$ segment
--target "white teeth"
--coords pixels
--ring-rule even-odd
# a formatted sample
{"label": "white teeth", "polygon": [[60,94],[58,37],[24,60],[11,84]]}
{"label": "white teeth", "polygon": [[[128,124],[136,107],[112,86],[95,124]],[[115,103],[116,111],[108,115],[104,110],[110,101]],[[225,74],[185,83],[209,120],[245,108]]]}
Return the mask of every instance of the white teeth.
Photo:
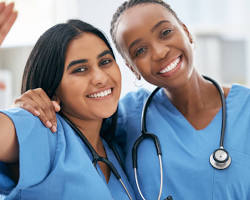
{"label": "white teeth", "polygon": [[112,93],[110,92],[113,90],[109,89],[98,93],[97,93],[89,95],[87,96],[90,98],[101,98],[106,96]]}
{"label": "white teeth", "polygon": [[177,66],[180,61],[180,57],[177,58],[177,59],[167,66],[167,67],[160,71],[160,73],[164,73],[168,72],[172,70]]}

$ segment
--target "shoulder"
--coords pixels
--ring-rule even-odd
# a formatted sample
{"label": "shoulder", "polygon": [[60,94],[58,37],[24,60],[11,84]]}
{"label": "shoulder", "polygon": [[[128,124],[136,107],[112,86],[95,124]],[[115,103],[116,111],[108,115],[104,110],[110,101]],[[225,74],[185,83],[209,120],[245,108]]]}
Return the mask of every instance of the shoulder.
{"label": "shoulder", "polygon": [[130,108],[139,105],[144,102],[146,98],[150,95],[151,92],[148,90],[143,88],[141,89],[140,89],[136,91],[127,93],[120,101],[119,105],[126,106]]}
{"label": "shoulder", "polygon": [[23,126],[27,125],[31,125],[32,122],[37,123],[39,123],[40,120],[29,112],[21,108],[10,108],[6,109],[0,110],[0,112],[4,114],[10,118],[14,124],[18,124],[20,121],[23,125]]}
{"label": "shoulder", "polygon": [[250,98],[250,88],[247,87],[243,85],[237,84],[233,84],[231,87],[231,88],[226,87],[225,91],[228,91],[228,95],[226,95],[232,98],[237,99],[244,101],[249,100]]}
{"label": "shoulder", "polygon": [[250,107],[250,88],[247,87],[239,84],[233,84],[229,91],[227,96],[226,98],[226,102],[228,111],[234,112],[235,116],[236,115],[236,111],[241,111],[241,113],[248,113],[248,111]]}
{"label": "shoulder", "polygon": [[119,117],[123,116],[128,117],[130,117],[126,115],[132,115],[136,112],[140,111],[142,108],[145,101],[149,95],[150,93],[151,92],[145,89],[139,89],[139,90],[132,92],[127,93],[124,97],[120,100],[118,108],[118,115]]}

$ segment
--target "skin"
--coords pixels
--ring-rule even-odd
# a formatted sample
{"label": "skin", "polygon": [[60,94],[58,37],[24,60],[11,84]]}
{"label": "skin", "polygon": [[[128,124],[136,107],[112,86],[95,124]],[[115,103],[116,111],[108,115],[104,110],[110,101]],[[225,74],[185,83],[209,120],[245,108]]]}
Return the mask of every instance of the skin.
{"label": "skin", "polygon": [[18,12],[14,11],[14,3],[11,3],[6,5],[5,2],[0,2],[0,46],[13,25],[17,17],[17,13]]}
{"label": "skin", "polygon": [[[117,42],[121,50],[122,55],[125,59],[127,65],[137,77],[142,76],[146,80],[152,84],[165,88],[165,93],[171,101],[190,123],[195,129],[199,130],[205,128],[219,111],[221,107],[219,93],[213,84],[203,78],[194,67],[194,59],[193,38],[186,26],[175,18],[166,8],[158,4],[149,3],[140,4],[129,9],[124,12],[119,19],[116,31],[116,36]],[[166,73],[159,73],[166,67],[174,61],[178,62],[177,66],[172,70]],[[54,119],[49,116],[45,116],[39,115],[41,121],[50,121]],[[223,87],[225,98],[231,88]],[[22,99],[22,96],[18,101],[30,103],[30,99]],[[27,108],[30,112],[34,113],[34,108]]]}
{"label": "skin", "polygon": [[[100,136],[100,130],[103,119],[111,116],[116,111],[121,89],[121,77],[119,67],[112,56],[111,52],[104,42],[98,37],[90,33],[83,33],[77,38],[71,41],[67,50],[64,69],[64,74],[54,97],[53,97],[58,104],[61,104],[61,112],[77,126],[89,141],[90,143],[100,156],[106,157],[106,153]],[[0,141],[0,161],[9,162],[14,162],[18,161],[18,145],[14,126],[11,120],[3,114],[0,114],[0,124],[1,128]],[[107,181],[109,180],[110,174],[109,168],[104,164],[100,163],[100,167]],[[105,91],[108,89],[111,89],[111,93],[103,97],[90,98],[90,95]]]}

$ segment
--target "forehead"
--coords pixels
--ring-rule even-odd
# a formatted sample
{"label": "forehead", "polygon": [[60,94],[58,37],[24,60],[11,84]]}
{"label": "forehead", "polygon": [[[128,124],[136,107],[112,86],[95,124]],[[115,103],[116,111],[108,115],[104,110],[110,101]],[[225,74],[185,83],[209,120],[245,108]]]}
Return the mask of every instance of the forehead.
{"label": "forehead", "polygon": [[178,22],[176,18],[170,13],[168,9],[163,6],[159,4],[151,3],[146,3],[144,4],[140,4],[126,10],[121,16],[118,23],[116,35],[117,36],[117,40],[122,39],[122,40],[126,40],[127,36],[132,36],[136,37],[138,33],[143,32],[141,31],[151,30],[153,26],[157,23],[162,20],[166,20],[175,25],[179,23]]}
{"label": "forehead", "polygon": [[70,57],[77,57],[81,56],[84,58],[96,53],[96,54],[103,50],[108,48],[104,41],[93,33],[83,32],[81,35],[71,41],[68,46],[66,54],[66,60]]}

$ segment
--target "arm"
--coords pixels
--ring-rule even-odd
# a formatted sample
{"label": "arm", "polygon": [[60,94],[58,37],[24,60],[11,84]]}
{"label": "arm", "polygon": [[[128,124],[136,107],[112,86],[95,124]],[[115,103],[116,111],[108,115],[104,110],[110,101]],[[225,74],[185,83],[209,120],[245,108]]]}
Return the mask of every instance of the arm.
{"label": "arm", "polygon": [[47,95],[41,88],[36,88],[38,89],[29,90],[24,93],[18,98],[15,101],[15,106],[20,107],[28,111],[34,115],[39,117],[42,122],[46,127],[51,129],[52,132],[56,132],[57,128],[56,114],[55,113],[60,111],[60,107],[58,103],[55,101],[51,101],[51,100]]}
{"label": "arm", "polygon": [[[58,136],[61,134],[47,134],[51,131],[43,126],[39,119],[26,111],[22,109],[18,108],[13,108],[1,111],[4,114],[0,114],[0,126],[4,129],[0,129],[1,143],[0,145],[4,144],[5,140],[2,134],[4,134],[3,130],[5,130],[9,128],[8,124],[10,119],[14,126],[12,130],[14,129],[17,136],[15,136],[18,141],[18,151],[16,151],[18,154],[18,161],[15,166],[11,165],[7,164],[6,161],[9,157],[6,159],[6,154],[3,154],[3,148],[4,147],[0,146],[1,157],[3,157],[4,163],[0,162],[0,192],[8,194],[11,192],[15,193],[12,195],[18,195],[20,190],[26,187],[33,186],[41,182],[42,179],[43,181],[50,171],[55,159],[55,153],[56,155]],[[18,170],[19,174],[15,180],[17,182],[13,182],[13,176],[12,166],[14,167],[14,170]],[[7,120],[7,123],[4,121]]]}
{"label": "arm", "polygon": [[5,115],[1,113],[0,114],[0,128],[1,126],[0,133],[0,161],[13,163],[18,161],[18,143],[14,125],[12,121]]}
{"label": "arm", "polygon": [[3,2],[1,2],[0,5],[0,45],[1,45],[7,34],[11,28],[15,21],[17,17],[17,13],[18,12],[14,11],[14,3],[11,3],[7,5]]}

